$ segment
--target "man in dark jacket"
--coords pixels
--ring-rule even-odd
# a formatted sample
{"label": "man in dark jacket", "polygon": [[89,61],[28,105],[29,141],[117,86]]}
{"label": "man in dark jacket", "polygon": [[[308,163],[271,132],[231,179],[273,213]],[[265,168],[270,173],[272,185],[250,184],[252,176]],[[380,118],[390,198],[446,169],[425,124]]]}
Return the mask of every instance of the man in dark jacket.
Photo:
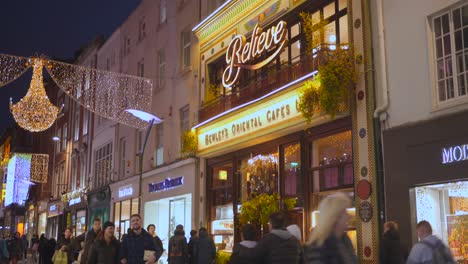
{"label": "man in dark jacket", "polygon": [[184,264],[187,262],[188,258],[188,253],[187,242],[185,237],[185,233],[182,225],[178,225],[174,231],[174,236],[171,237],[169,241],[168,262],[170,264]]}
{"label": "man in dark jacket", "polygon": [[12,264],[17,264],[24,252],[23,246],[23,242],[21,238],[21,236],[19,232],[15,232],[13,238],[8,242],[10,243],[9,252],[10,259],[12,260]]}
{"label": "man in dark jacket", "polygon": [[190,235],[190,239],[188,245],[188,250],[189,264],[196,264],[196,258],[197,256],[196,247],[195,247],[198,240],[197,231],[198,230],[191,230]]}
{"label": "man in dark jacket", "polygon": [[75,260],[74,255],[74,243],[72,240],[72,229],[68,227],[69,228],[66,228],[63,234],[63,237],[60,238],[56,246],[56,250],[60,250],[66,252],[67,254],[68,263],[70,264]]}
{"label": "man in dark jacket", "polygon": [[121,246],[120,255],[121,263],[126,264],[138,264],[147,263],[151,264],[155,263],[159,259],[162,254],[162,251],[158,249],[151,235],[145,231],[142,227],[142,220],[139,214],[132,215],[130,220],[131,222],[132,232],[128,234],[123,239]]}
{"label": "man in dark jacket", "polygon": [[277,212],[269,216],[271,232],[264,236],[262,240],[257,245],[256,249],[260,263],[271,264],[279,263],[280,264],[284,263],[293,264],[300,263],[302,252],[300,244],[296,238],[289,232],[285,228],[285,218],[284,214]]}
{"label": "man in dark jacket", "polygon": [[209,264],[214,263],[216,256],[216,247],[214,243],[212,238],[208,236],[208,234],[207,229],[203,227],[199,229],[199,237],[196,243],[197,261],[196,263],[200,264],[204,263]]}
{"label": "man in dark jacket", "polygon": [[120,262],[119,255],[120,245],[119,241],[115,238],[114,234],[114,230],[115,226],[112,222],[108,221],[104,225],[103,230],[103,234],[99,236],[93,244],[90,250],[90,253],[88,257],[87,264],[115,264]]}
{"label": "man in dark jacket", "polygon": [[380,256],[381,260],[380,264],[400,264],[404,263],[404,258],[402,250],[402,247],[400,243],[400,238],[398,230],[398,226],[395,222],[389,221],[384,224],[384,232],[383,237],[381,243],[381,252]]}
{"label": "man in dark jacket", "polygon": [[255,248],[257,244],[256,239],[256,229],[254,225],[250,224],[245,224],[242,228],[243,241],[239,243],[234,245],[230,259],[230,264],[254,264],[257,262],[256,257],[256,250]]}
{"label": "man in dark jacket", "polygon": [[86,264],[87,262],[87,258],[88,258],[91,247],[101,231],[101,219],[96,217],[93,221],[93,225],[92,229],[87,232],[84,238],[85,246],[84,244],[84,249],[81,257],[81,261],[80,264]]}

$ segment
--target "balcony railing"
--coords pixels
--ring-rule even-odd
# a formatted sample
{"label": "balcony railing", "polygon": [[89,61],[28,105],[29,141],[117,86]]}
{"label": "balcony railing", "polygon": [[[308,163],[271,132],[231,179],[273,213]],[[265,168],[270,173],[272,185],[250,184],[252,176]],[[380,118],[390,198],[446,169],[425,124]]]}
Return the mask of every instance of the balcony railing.
{"label": "balcony railing", "polygon": [[320,52],[314,59],[312,55],[303,56],[297,62],[290,64],[283,64],[279,67],[275,66],[267,70],[261,77],[257,76],[241,85],[234,87],[231,92],[222,95],[213,100],[202,105],[199,111],[199,122],[202,122],[208,119],[233,108],[251,101],[269,93],[295,80],[312,72],[318,68],[318,63],[322,56],[321,56]]}

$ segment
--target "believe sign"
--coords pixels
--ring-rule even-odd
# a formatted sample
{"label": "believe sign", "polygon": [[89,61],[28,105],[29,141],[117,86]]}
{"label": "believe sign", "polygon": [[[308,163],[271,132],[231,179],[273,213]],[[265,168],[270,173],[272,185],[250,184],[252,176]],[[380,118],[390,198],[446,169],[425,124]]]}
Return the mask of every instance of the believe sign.
{"label": "believe sign", "polygon": [[443,164],[447,164],[455,162],[459,162],[461,161],[468,160],[467,151],[468,153],[468,144],[462,144],[464,145],[460,145],[444,148],[442,150],[442,162]]}
{"label": "believe sign", "polygon": [[[252,33],[251,42],[246,42],[246,37],[243,35],[238,35],[232,39],[226,52],[226,60],[227,66],[222,77],[223,86],[227,88],[231,87],[238,79],[241,67],[250,70],[256,70],[266,65],[276,57],[284,48],[287,43],[287,35],[286,22],[281,21],[276,25],[264,32],[257,24]],[[255,64],[248,64],[257,58],[270,51],[274,51],[272,54],[260,62]]]}

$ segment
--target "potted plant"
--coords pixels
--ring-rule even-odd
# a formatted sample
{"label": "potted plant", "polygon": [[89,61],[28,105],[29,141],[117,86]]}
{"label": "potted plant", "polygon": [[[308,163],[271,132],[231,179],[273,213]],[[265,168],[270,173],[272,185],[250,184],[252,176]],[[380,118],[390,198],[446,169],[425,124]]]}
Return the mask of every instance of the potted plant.
{"label": "potted plant", "polygon": [[189,156],[193,156],[196,152],[198,145],[197,137],[195,132],[188,130],[190,131],[185,131],[182,135],[181,142],[182,140],[182,153]]}
{"label": "potted plant", "polygon": [[303,25],[309,50],[313,50],[313,63],[317,66],[318,73],[312,81],[306,81],[300,91],[299,102],[299,110],[309,123],[315,114],[327,114],[334,118],[336,114],[344,111],[348,108],[351,97],[358,79],[358,73],[355,64],[354,50],[351,45],[343,44],[338,45],[335,43],[330,44],[323,41],[323,37],[325,34],[325,27],[328,23],[328,20],[317,21],[313,19],[311,14],[305,13],[301,13],[301,17],[303,21]]}
{"label": "potted plant", "polygon": [[262,193],[258,195],[253,198],[242,203],[240,210],[239,217],[239,221],[241,225],[243,224],[250,223],[256,226],[260,230],[259,234],[263,234],[265,230],[267,230],[266,226],[269,221],[269,216],[273,213],[279,211],[279,207],[280,197],[277,193],[271,194]]}

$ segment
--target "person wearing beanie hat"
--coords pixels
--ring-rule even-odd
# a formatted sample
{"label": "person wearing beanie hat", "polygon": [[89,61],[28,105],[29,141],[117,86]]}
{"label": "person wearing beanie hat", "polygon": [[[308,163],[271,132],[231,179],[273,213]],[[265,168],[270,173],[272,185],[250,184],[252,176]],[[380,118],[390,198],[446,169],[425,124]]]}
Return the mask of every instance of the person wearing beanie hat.
{"label": "person wearing beanie hat", "polygon": [[90,254],[88,258],[88,264],[114,264],[120,262],[119,255],[120,245],[119,241],[115,238],[114,233],[115,226],[113,222],[108,221],[104,223],[103,230],[98,239],[94,243],[91,248]]}

